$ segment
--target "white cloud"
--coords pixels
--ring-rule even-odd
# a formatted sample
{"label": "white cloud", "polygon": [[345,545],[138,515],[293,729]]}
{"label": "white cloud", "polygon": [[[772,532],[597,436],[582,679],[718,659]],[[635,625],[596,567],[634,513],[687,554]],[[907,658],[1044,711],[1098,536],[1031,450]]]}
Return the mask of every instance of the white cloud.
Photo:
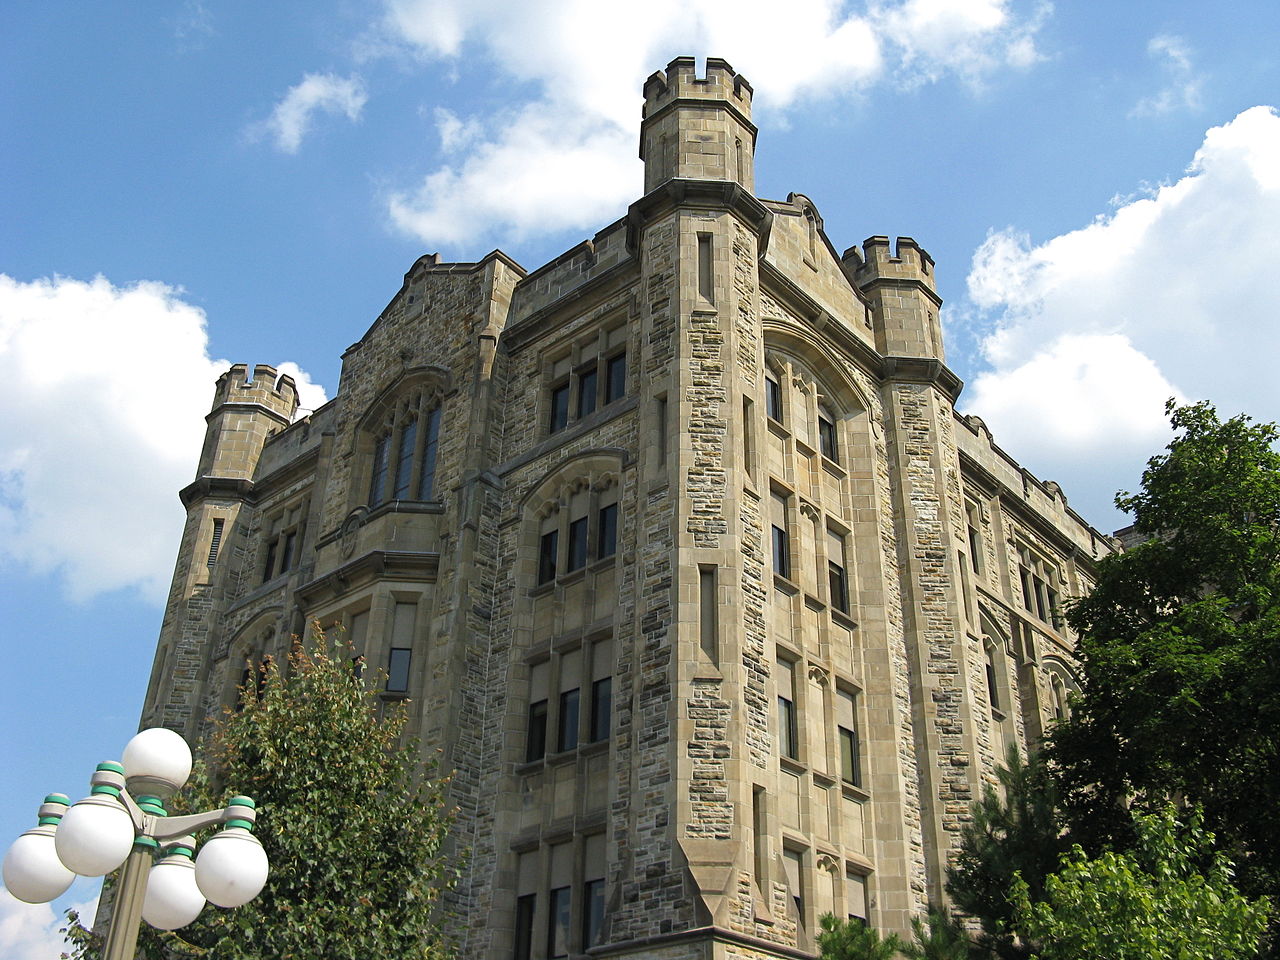
{"label": "white cloud", "polygon": [[[23,282],[0,273],[0,408],[8,412],[0,421],[0,563],[14,563],[43,574],[59,573],[70,597],[80,601],[106,591],[133,587],[154,603],[164,599],[184,515],[175,493],[193,478],[215,379],[229,364],[208,357],[204,311],[182,300],[180,290],[152,281],[117,287],[101,276],[87,282],[62,277]],[[314,385],[302,374],[305,402],[319,403]]]}
{"label": "white cloud", "polygon": [[[30,905],[17,900],[4,888],[0,886],[0,955],[7,960],[56,960],[67,947],[59,930],[65,926],[65,918],[49,904]],[[83,923],[91,921],[96,911],[97,895],[85,902],[73,904],[70,908],[79,912]]]}
{"label": "white cloud", "polygon": [[1160,448],[1160,406],[1170,395],[1210,399],[1225,416],[1242,411],[1266,420],[1280,418],[1280,398],[1272,365],[1280,350],[1280,289],[1268,281],[1280,256],[1280,118],[1271,107],[1258,106],[1209,131],[1183,178],[1126,201],[1087,226],[1036,245],[1013,229],[993,233],[976,253],[968,280],[970,300],[992,327],[982,346],[991,371],[975,379],[963,406],[986,419],[1000,442],[1042,476],[1060,481],[1069,494],[1081,490],[1090,504],[1107,503],[1116,487],[1135,485],[1134,465]]}
{"label": "white cloud", "polygon": [[1181,109],[1195,110],[1200,107],[1203,78],[1194,68],[1189,47],[1183,39],[1174,35],[1161,34],[1154,37],[1148,42],[1148,56],[1159,61],[1167,85],[1156,94],[1140,100],[1130,112],[1130,116],[1150,116],[1166,114]]}
{"label": "white cloud", "polygon": [[[675,56],[698,52],[727,56],[755,87],[757,114],[777,116],[796,102],[858,93],[885,79],[899,85],[937,81],[950,74],[972,84],[999,70],[1026,67],[1038,58],[1033,39],[1046,6],[1036,5],[1027,16],[1015,14],[1013,0],[906,0],[900,3],[874,2],[851,12],[841,0],[706,0],[698,4],[659,0],[645,4],[604,4],[591,0],[536,0],[514,5],[502,0],[387,0],[380,41],[363,38],[364,50],[385,51],[388,41],[422,59],[465,69],[483,69],[532,86],[537,95],[498,115],[466,118],[436,114],[437,131],[447,151],[464,141],[472,152],[425,175],[417,188],[392,192],[387,203],[394,223],[427,243],[460,246],[488,238],[595,226],[620,214],[641,189],[641,167],[636,158],[637,93],[645,76]],[[585,63],[584,51],[608,50],[607,56]],[[492,184],[500,176],[514,176],[520,187]]]}
{"label": "white cloud", "polygon": [[275,107],[270,118],[250,132],[268,134],[274,137],[276,145],[283,152],[293,154],[299,150],[302,140],[310,130],[316,112],[322,112],[332,115],[344,115],[351,121],[357,121],[368,98],[363,82],[358,76],[344,78],[331,74],[306,74],[300,83],[292,87]]}

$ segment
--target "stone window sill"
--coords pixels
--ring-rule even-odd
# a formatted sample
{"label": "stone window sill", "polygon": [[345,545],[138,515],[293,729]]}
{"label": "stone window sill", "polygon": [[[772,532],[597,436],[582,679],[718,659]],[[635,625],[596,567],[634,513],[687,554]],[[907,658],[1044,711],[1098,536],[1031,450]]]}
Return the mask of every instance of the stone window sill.
{"label": "stone window sill", "polygon": [[845,797],[862,802],[866,802],[871,799],[870,794],[863,788],[842,780],[841,785],[842,792]]}

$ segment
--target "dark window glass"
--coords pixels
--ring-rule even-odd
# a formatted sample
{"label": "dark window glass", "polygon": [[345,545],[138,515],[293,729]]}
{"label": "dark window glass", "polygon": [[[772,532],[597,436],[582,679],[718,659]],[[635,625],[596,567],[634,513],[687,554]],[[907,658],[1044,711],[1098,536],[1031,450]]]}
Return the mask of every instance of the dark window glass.
{"label": "dark window glass", "polygon": [[294,555],[296,544],[296,532],[291,531],[283,537],[283,548],[281,552],[280,569],[281,573],[287,572],[293,565],[295,559]]}
{"label": "dark window glass", "polygon": [[397,456],[393,494],[393,499],[407,499],[409,496],[413,465],[413,456],[417,433],[417,418],[410,420],[402,426],[397,451]]}
{"label": "dark window glass", "polygon": [[843,780],[855,786],[861,786],[859,748],[856,732],[842,726],[838,728],[841,768],[841,775]]}
{"label": "dark window glass", "polygon": [[553,530],[541,535],[539,546],[538,573],[538,584],[550,582],[555,579],[556,575],[558,540],[558,530]]}
{"label": "dark window glass", "polygon": [[391,648],[388,663],[388,677],[386,686],[387,692],[404,692],[408,691],[410,666],[412,651],[407,648]]}
{"label": "dark window glass", "polygon": [[546,736],[548,703],[545,699],[530,704],[528,710],[528,728],[526,746],[526,762],[531,762],[542,758],[546,751]]}
{"label": "dark window glass", "polygon": [[276,564],[278,544],[278,540],[273,540],[267,546],[262,578],[263,582],[270,580],[274,576]]}
{"label": "dark window glass", "polygon": [[550,904],[547,949],[548,958],[559,958],[568,957],[571,891],[569,887],[560,887],[550,891]]}
{"label": "dark window glass", "polygon": [[780,386],[777,380],[771,377],[766,377],[765,381],[766,397],[766,412],[768,417],[780,423],[783,419]]}
{"label": "dark window glass", "polygon": [[376,440],[373,457],[373,466],[368,499],[369,506],[376,506],[383,502],[386,491],[386,485],[390,439],[390,435],[384,435]]}
{"label": "dark window glass", "polygon": [[970,559],[971,567],[974,573],[980,573],[979,557],[980,549],[980,543],[977,529],[972,525],[968,525],[968,539],[970,551]]}
{"label": "dark window glass", "polygon": [[779,723],[780,747],[782,755],[791,759],[798,759],[798,740],[795,704],[791,699],[780,695],[778,699],[779,705]]}
{"label": "dark window glass", "polygon": [[595,742],[605,739],[609,735],[611,723],[611,677],[606,677],[593,682],[591,692],[590,741]]}
{"label": "dark window glass", "polygon": [[1038,577],[1033,578],[1035,592],[1036,606],[1036,610],[1041,620],[1048,620],[1048,607],[1045,581]]}
{"label": "dark window glass", "polygon": [[1031,577],[1030,572],[1023,566],[1020,571],[1021,582],[1024,606],[1028,611],[1034,610],[1034,604],[1032,592]]}
{"label": "dark window glass", "polygon": [[417,497],[420,500],[433,500],[441,410],[437,406],[426,414],[426,430],[423,447]]}
{"label": "dark window glass", "polygon": [[557,737],[557,751],[563,751],[575,748],[578,743],[579,713],[579,690],[575,688],[561,693],[559,703],[559,713]]}
{"label": "dark window glass", "polygon": [[536,904],[536,894],[528,894],[517,898],[514,938],[514,947],[513,956],[514,960],[531,960],[533,932]]}
{"label": "dark window glass", "polygon": [[833,461],[838,460],[838,450],[835,423],[819,415],[818,423],[821,452],[824,456]]}
{"label": "dark window glass", "polygon": [[580,372],[578,382],[578,418],[585,417],[596,410],[597,400],[598,378],[596,369],[593,368]]}
{"label": "dark window glass", "polygon": [[622,353],[608,359],[606,366],[606,382],[605,403],[612,403],[625,395],[626,389],[626,354]]}
{"label": "dark window glass", "polygon": [[789,550],[786,531],[774,524],[771,528],[772,532],[772,547],[774,572],[783,577],[790,578]]}
{"label": "dark window glass", "polygon": [[598,514],[597,539],[597,558],[603,558],[613,556],[616,552],[618,505],[615,503],[602,507]]}
{"label": "dark window glass", "polygon": [[985,651],[986,661],[985,665],[986,677],[990,705],[993,710],[1002,710],[998,689],[994,650],[988,646]]}
{"label": "dark window glass", "polygon": [[549,431],[554,433],[565,428],[568,422],[569,400],[570,396],[569,385],[566,383],[552,389],[551,396]]}
{"label": "dark window glass", "polygon": [[586,949],[599,943],[603,925],[605,900],[604,895],[604,878],[585,881],[583,888],[582,947]]}
{"label": "dark window glass", "polygon": [[208,556],[207,564],[211,566],[216,562],[218,555],[224,527],[224,519],[218,518],[213,520],[212,536],[210,548]]}
{"label": "dark window glass", "polygon": [[830,602],[835,609],[847,613],[849,609],[848,586],[846,570],[837,563],[829,561],[829,576]]}
{"label": "dark window glass", "polygon": [[568,530],[568,541],[567,572],[571,572],[585,566],[587,558],[588,534],[588,521],[585,516],[570,522]]}

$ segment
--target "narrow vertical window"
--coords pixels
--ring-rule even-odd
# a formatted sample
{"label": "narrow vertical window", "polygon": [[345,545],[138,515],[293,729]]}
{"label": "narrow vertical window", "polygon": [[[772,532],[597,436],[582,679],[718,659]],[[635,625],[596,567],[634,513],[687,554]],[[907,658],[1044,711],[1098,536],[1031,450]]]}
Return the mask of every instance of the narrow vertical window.
{"label": "narrow vertical window", "polygon": [[798,851],[786,849],[783,856],[786,873],[787,881],[798,916],[799,923],[804,924],[805,914],[805,902],[803,882],[803,854]]}
{"label": "narrow vertical window", "polygon": [[985,671],[988,696],[991,709],[998,712],[1002,710],[1001,700],[999,696],[996,651],[995,645],[987,642],[984,646]]}
{"label": "narrow vertical window", "polygon": [[746,165],[746,157],[741,139],[735,139],[736,179],[738,183],[745,185],[746,179],[745,171]]}
{"label": "narrow vertical window", "polygon": [[564,429],[568,423],[569,404],[570,394],[569,385],[565,383],[552,389],[550,399],[549,432],[554,433]]}
{"label": "narrow vertical window", "polygon": [[612,556],[616,553],[617,539],[618,505],[614,503],[601,507],[598,512],[597,519],[596,555],[599,560]]}
{"label": "narrow vertical window", "polygon": [[719,659],[719,637],[717,583],[717,571],[715,566],[699,566],[700,624],[700,643],[703,650],[713,663],[717,663]]}
{"label": "narrow vertical window", "polygon": [[572,572],[585,566],[587,558],[588,536],[588,519],[584,516],[570,522],[568,529],[568,544],[566,572]]}
{"label": "narrow vertical window", "polygon": [[757,885],[763,894],[767,870],[767,826],[765,817],[764,798],[764,787],[752,785],[752,814],[754,849],[754,868]]}
{"label": "narrow vertical window", "polygon": [[582,941],[581,948],[585,950],[601,942],[604,921],[606,860],[605,853],[605,834],[588,835],[584,841],[583,865],[584,881],[581,907],[582,915]]}
{"label": "narrow vertical window", "polygon": [[216,562],[218,555],[223,534],[224,524],[224,519],[220,518],[215,518],[213,522],[211,542],[207,562],[208,566],[213,566]]}
{"label": "narrow vertical window", "polygon": [[409,687],[416,604],[412,603],[395,603],[393,615],[391,645],[388,661],[386,691],[400,693],[407,692]]}
{"label": "narrow vertical window", "polygon": [[766,376],[765,383],[766,415],[771,419],[779,423],[783,423],[783,416],[781,390],[778,380],[771,376]]}
{"label": "narrow vertical window", "polygon": [[550,880],[549,909],[546,954],[548,958],[568,957],[570,946],[571,886],[573,882],[573,845],[569,843],[559,843],[550,847]]}
{"label": "narrow vertical window", "polygon": [[278,539],[273,539],[267,544],[262,580],[264,583],[272,579],[275,573],[276,567],[278,544]]}
{"label": "narrow vertical window", "polygon": [[576,748],[578,744],[579,714],[579,689],[575,688],[561,692],[559,700],[559,711],[557,741],[557,751],[564,751]]}
{"label": "narrow vertical window", "polygon": [[402,425],[398,442],[394,485],[392,498],[398,500],[409,499],[413,466],[413,458],[417,435],[417,421],[416,417]]}
{"label": "narrow vertical window", "polygon": [[593,645],[591,656],[591,697],[589,723],[589,736],[591,743],[606,739],[611,732],[612,700],[613,648],[611,640],[600,640]]}
{"label": "narrow vertical window", "polygon": [[867,877],[849,870],[846,873],[846,907],[848,920],[865,925],[867,924]]}
{"label": "narrow vertical window", "polygon": [[838,743],[840,754],[841,779],[852,786],[861,787],[862,782],[861,775],[860,746],[857,732],[854,695],[844,690],[838,690],[835,705],[836,711]]}
{"label": "narrow vertical window", "polygon": [[417,497],[420,500],[433,500],[441,412],[441,408],[437,406],[430,410],[426,415],[425,433],[421,459]]}
{"label": "narrow vertical window", "polygon": [[849,613],[849,597],[848,576],[845,564],[845,544],[844,537],[828,528],[828,573],[830,601],[833,608],[844,613]]}
{"label": "narrow vertical window", "polygon": [[830,411],[824,407],[819,407],[818,416],[818,427],[820,447],[822,455],[833,462],[839,461],[839,454],[835,420]]}
{"label": "narrow vertical window", "polygon": [[966,507],[966,515],[967,535],[969,548],[971,568],[974,574],[981,576],[982,572],[982,565],[981,561],[982,545],[980,533],[981,516],[977,507],[969,503]]}
{"label": "narrow vertical window", "polygon": [[580,418],[585,417],[594,412],[597,406],[598,376],[596,368],[594,366],[580,372],[578,378],[578,411],[576,415]]}
{"label": "narrow vertical window", "polygon": [[608,404],[622,398],[626,392],[626,352],[610,357],[606,363],[606,380],[605,403]]}
{"label": "narrow vertical window", "polygon": [[513,960],[532,960],[532,946],[537,894],[525,894],[517,898],[516,907],[513,952]]}
{"label": "narrow vertical window", "polygon": [[667,459],[667,434],[668,402],[666,396],[661,396],[657,401],[658,463],[665,463]]}
{"label": "narrow vertical window", "polygon": [[771,541],[774,572],[779,576],[790,579],[791,571],[789,544],[787,529],[787,499],[778,493],[772,493],[772,512]]}
{"label": "narrow vertical window", "polygon": [[538,568],[538,583],[542,584],[555,580],[557,570],[558,530],[551,530],[541,535],[539,543]]}
{"label": "narrow vertical window", "polygon": [[712,238],[711,234],[701,233],[697,235],[698,285],[699,296],[708,301],[714,301],[713,279]]}
{"label": "narrow vertical window", "polygon": [[368,501],[369,506],[373,507],[382,503],[385,497],[390,443],[391,439],[389,434],[384,434],[376,440],[373,457],[373,464]]}
{"label": "narrow vertical window", "polygon": [[288,531],[283,538],[280,561],[280,572],[283,573],[292,568],[295,560],[295,553],[297,536],[296,531]]}
{"label": "narrow vertical window", "polygon": [[753,402],[748,398],[744,396],[742,400],[742,413],[744,448],[744,468],[749,476],[754,478],[756,470],[756,453],[755,426],[753,412]]}
{"label": "narrow vertical window", "polygon": [[791,759],[799,759],[798,729],[795,700],[794,664],[784,660],[777,660],[778,722],[779,749],[782,756]]}
{"label": "narrow vertical window", "polygon": [[546,699],[541,699],[530,704],[528,708],[528,715],[525,762],[531,762],[544,758],[546,751],[546,735],[548,704]]}

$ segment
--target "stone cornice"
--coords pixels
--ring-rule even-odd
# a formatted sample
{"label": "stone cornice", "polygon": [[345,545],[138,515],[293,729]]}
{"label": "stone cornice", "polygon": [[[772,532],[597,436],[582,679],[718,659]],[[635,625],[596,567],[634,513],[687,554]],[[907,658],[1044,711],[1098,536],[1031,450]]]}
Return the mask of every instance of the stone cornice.
{"label": "stone cornice", "polygon": [[300,608],[305,610],[323,599],[340,596],[362,583],[378,579],[394,581],[435,582],[438,574],[439,553],[375,550],[353,559],[334,570],[298,587],[294,594]]}
{"label": "stone cornice", "polygon": [[189,509],[193,504],[206,499],[233,500],[249,503],[256,503],[253,480],[210,476],[202,476],[179,491],[179,497],[184,507]]}
{"label": "stone cornice", "polygon": [[938,387],[954,405],[963,388],[963,381],[940,360],[933,358],[907,357],[895,357],[891,356],[882,358],[881,377],[884,381],[921,383]]}
{"label": "stone cornice", "polygon": [[[723,110],[729,113],[750,132],[754,148],[758,135],[758,129],[746,115],[734,104],[729,100],[720,98],[686,97],[676,97],[666,102],[651,114],[643,118],[642,130],[660,119],[672,110],[681,109],[694,109]],[[642,134],[639,158],[644,159],[644,138]]]}
{"label": "stone cornice", "polygon": [[907,277],[880,276],[858,284],[858,288],[862,291],[864,295],[880,286],[907,287],[925,294],[934,304],[936,308],[940,309],[943,303],[942,298],[929,285],[919,278]]}
{"label": "stone cornice", "polygon": [[757,256],[762,259],[767,249],[769,234],[772,223],[772,213],[742,185],[734,181],[722,180],[673,178],[660,185],[645,196],[630,205],[627,215],[627,248],[633,252],[638,251],[641,236],[646,226],[662,215],[678,208],[690,208],[714,210],[727,210],[735,215],[755,231],[758,237]]}

